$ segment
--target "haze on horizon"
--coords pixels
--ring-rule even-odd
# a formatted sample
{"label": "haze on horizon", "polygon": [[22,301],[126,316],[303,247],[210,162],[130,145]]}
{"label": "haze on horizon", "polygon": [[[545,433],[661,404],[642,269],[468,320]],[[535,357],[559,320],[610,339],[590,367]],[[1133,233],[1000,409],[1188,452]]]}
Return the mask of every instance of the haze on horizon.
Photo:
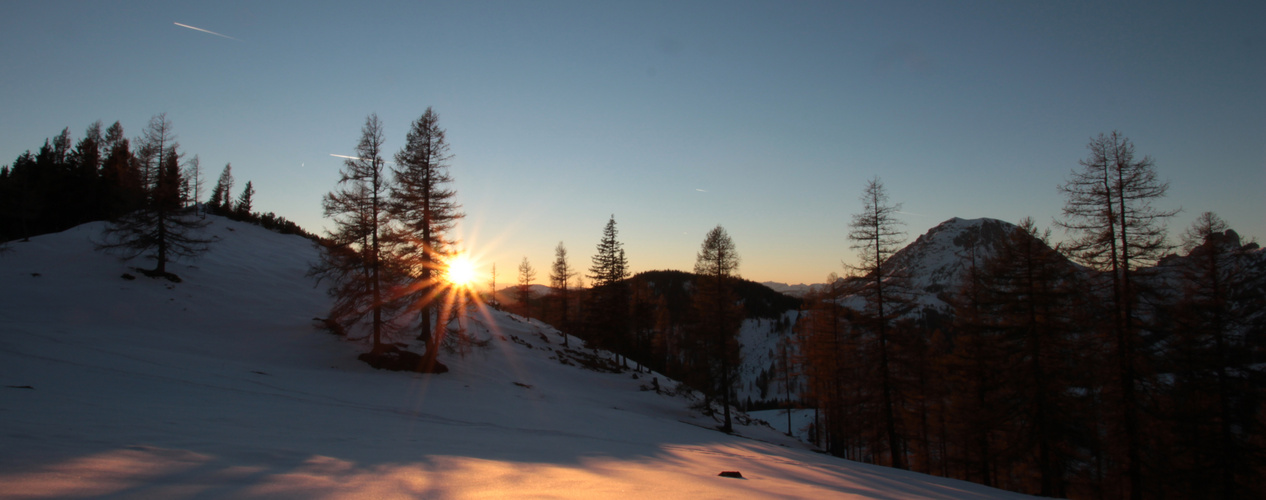
{"label": "haze on horizon", "polygon": [[1160,208],[1184,208],[1168,225],[1175,237],[1201,212],[1215,211],[1248,239],[1266,237],[1266,38],[1259,26],[1266,9],[1260,2],[1026,3],[965,2],[803,3],[699,1],[596,5],[584,2],[456,2],[342,5],[152,2],[0,5],[1,82],[0,166],[68,127],[76,139],[92,121],[121,122],[130,138],[138,135],[151,115],[167,112],[187,156],[198,155],[210,179],[230,162],[239,187],[250,179],[257,192],[257,211],[277,213],[315,232],[322,229],[320,197],[335,186],[342,158],[354,149],[365,115],[377,112],[386,127],[388,154],[400,149],[409,123],[432,105],[452,145],[454,186],[468,216],[460,230],[471,253],[497,268],[499,284],[513,282],[516,264],[526,256],[543,277],[557,242],[564,242],[576,267],[586,269],[607,218],[614,214],[633,270],[690,269],[705,232],[719,223],[732,235],[742,259],[740,273],[750,280],[815,283],[854,258],[845,234],[865,182],[877,175],[904,210],[909,241],[950,217],[1017,220],[1030,215],[1046,228],[1064,204],[1058,190],[1094,135],[1120,129],[1172,185]]}

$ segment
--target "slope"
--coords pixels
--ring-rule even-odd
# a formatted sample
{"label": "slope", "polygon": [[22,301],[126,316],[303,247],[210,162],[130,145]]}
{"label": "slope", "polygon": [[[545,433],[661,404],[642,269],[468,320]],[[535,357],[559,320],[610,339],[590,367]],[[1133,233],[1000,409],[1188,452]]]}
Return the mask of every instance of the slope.
{"label": "slope", "polygon": [[[202,259],[170,267],[185,280],[178,284],[144,278],[124,279],[130,265],[90,250],[99,223],[18,243],[0,259],[0,480],[0,498],[177,498],[200,497],[271,498],[405,497],[444,498],[504,497],[815,498],[850,496],[876,498],[1019,498],[1012,494],[967,483],[844,461],[811,452],[759,426],[740,428],[747,437],[722,435],[689,411],[686,399],[643,389],[648,381],[625,374],[597,373],[561,363],[556,331],[497,312],[471,315],[471,329],[490,339],[490,346],[447,360],[453,371],[440,377],[376,371],[353,359],[364,347],[321,332],[310,319],[325,312],[328,298],[303,275],[316,250],[303,238],[275,234],[254,226],[215,218],[207,229],[220,239]],[[720,470],[741,470],[746,479],[717,478]]]}

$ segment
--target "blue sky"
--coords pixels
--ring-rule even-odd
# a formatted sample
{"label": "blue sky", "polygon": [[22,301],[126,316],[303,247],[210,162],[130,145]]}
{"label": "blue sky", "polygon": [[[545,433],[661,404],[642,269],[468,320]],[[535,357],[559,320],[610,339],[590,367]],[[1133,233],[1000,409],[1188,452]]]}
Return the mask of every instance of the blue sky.
{"label": "blue sky", "polygon": [[[866,180],[879,175],[894,202],[903,202],[909,240],[950,217],[1033,218],[1049,227],[1064,203],[1057,191],[1097,133],[1121,130],[1172,185],[1159,207],[1185,210],[1169,224],[1175,237],[1202,211],[1215,211],[1245,236],[1266,237],[1266,48],[1266,4],[1259,2],[548,2],[0,2],[0,165],[69,127],[76,140],[92,121],[121,122],[130,138],[138,135],[152,114],[168,113],[186,155],[198,155],[211,180],[230,162],[240,189],[250,179],[256,188],[257,210],[276,212],[314,231],[322,228],[320,197],[336,185],[341,155],[352,152],[367,114],[377,112],[385,125],[388,151],[400,149],[409,124],[431,106],[439,113],[455,155],[450,172],[468,217],[460,230],[471,252],[497,264],[499,284],[513,282],[516,265],[526,255],[543,281],[556,244],[563,240],[576,267],[586,268],[608,217],[614,214],[633,270],[690,269],[705,233],[719,223],[731,234],[742,258],[741,274],[756,281],[819,282],[854,258],[845,235]],[[213,31],[230,39],[182,27],[174,22]]]}

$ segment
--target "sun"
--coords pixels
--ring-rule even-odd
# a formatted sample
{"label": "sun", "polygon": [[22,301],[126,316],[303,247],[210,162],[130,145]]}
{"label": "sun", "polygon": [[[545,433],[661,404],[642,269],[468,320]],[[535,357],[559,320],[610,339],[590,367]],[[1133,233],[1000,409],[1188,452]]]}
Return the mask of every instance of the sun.
{"label": "sun", "polygon": [[472,260],[464,254],[460,254],[455,256],[448,261],[448,267],[445,278],[453,287],[471,287],[475,278],[475,266]]}

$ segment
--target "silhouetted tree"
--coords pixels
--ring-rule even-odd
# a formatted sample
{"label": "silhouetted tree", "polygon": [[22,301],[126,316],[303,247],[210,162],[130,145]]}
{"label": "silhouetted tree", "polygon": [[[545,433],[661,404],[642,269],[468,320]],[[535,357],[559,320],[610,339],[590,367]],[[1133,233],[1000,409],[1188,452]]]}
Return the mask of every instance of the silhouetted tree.
{"label": "silhouetted tree", "polygon": [[516,295],[516,299],[519,305],[521,311],[524,316],[530,316],[531,286],[536,277],[536,271],[525,256],[518,267],[518,283]]}
{"label": "silhouetted tree", "polygon": [[1142,342],[1142,323],[1140,298],[1145,290],[1139,276],[1140,268],[1154,264],[1166,250],[1164,221],[1177,211],[1162,211],[1152,207],[1152,202],[1164,196],[1169,185],[1157,179],[1154,162],[1149,156],[1136,160],[1133,143],[1116,131],[1107,135],[1101,134],[1088,144],[1089,156],[1079,162],[1082,168],[1072,172],[1071,177],[1059,190],[1067,196],[1062,219],[1056,222],[1074,236],[1067,248],[1074,259],[1091,268],[1105,273],[1113,314],[1106,322],[1115,361],[1114,374],[1117,386],[1117,420],[1123,440],[1122,463],[1130,497],[1137,500],[1143,497],[1143,459],[1140,403],[1137,386],[1148,377]]}
{"label": "silhouetted tree", "polygon": [[381,242],[388,227],[386,204],[388,186],[384,171],[385,162],[382,157],[383,133],[381,123],[375,113],[367,117],[354,157],[346,160],[340,173],[339,188],[323,197],[324,216],[331,219],[334,227],[327,232],[328,245],[322,261],[312,271],[315,275],[334,279],[330,291],[335,299],[329,319],[346,328],[368,319],[370,324],[373,354],[385,351],[383,337],[390,327],[388,314],[394,311],[384,302],[387,277],[394,269],[381,248]]}
{"label": "silhouetted tree", "polygon": [[[567,251],[561,240],[555,249],[555,259],[551,266],[550,283],[558,302],[559,318],[559,325],[561,329],[567,329],[568,321],[569,297],[569,282],[575,274],[567,260]],[[568,346],[568,336],[564,333],[564,347]]]}
{"label": "silhouetted tree", "polygon": [[722,226],[718,225],[707,233],[697,256],[694,271],[697,276],[697,287],[694,297],[695,306],[698,310],[698,329],[701,336],[709,374],[705,392],[720,398],[724,414],[721,430],[728,433],[732,431],[730,408],[733,385],[734,369],[739,365],[739,346],[736,338],[743,321],[743,312],[734,289],[734,281],[738,279],[739,256],[732,240]]}
{"label": "silhouetted tree", "polygon": [[903,277],[895,274],[888,263],[890,257],[898,251],[904,239],[904,232],[900,230],[901,222],[895,217],[900,210],[900,204],[889,204],[887,194],[881,182],[876,178],[868,182],[862,197],[863,211],[853,216],[848,237],[855,243],[850,247],[859,251],[859,264],[852,269],[865,281],[857,292],[866,300],[861,317],[864,326],[873,333],[880,391],[881,419],[893,467],[906,468],[899,436],[894,402],[893,357],[894,332],[893,321],[909,308],[904,299],[906,291]]}
{"label": "silhouetted tree", "polygon": [[234,180],[231,169],[231,164],[227,163],[213,188],[210,198],[207,204],[208,211],[216,214],[223,215],[228,214],[231,210],[231,191],[234,184]]}
{"label": "silhouetted tree", "polygon": [[1253,359],[1253,334],[1249,316],[1263,307],[1263,296],[1250,284],[1249,252],[1256,247],[1241,244],[1239,235],[1214,213],[1204,212],[1183,235],[1184,258],[1172,258],[1161,266],[1177,267],[1179,295],[1172,309],[1173,331],[1161,363],[1173,379],[1164,407],[1171,437],[1166,455],[1170,463],[1165,479],[1169,491],[1179,496],[1232,499],[1259,497],[1264,454],[1262,423],[1254,420],[1263,408],[1263,371]]}
{"label": "silhouetted tree", "polygon": [[203,176],[199,158],[196,154],[192,159],[187,162],[184,173],[190,198],[189,200],[196,208],[200,201],[205,181]]}
{"label": "silhouetted tree", "polygon": [[147,194],[146,203],[142,208],[124,215],[111,222],[104,231],[103,240],[96,246],[100,249],[119,253],[127,259],[150,253],[156,261],[156,266],[149,274],[174,279],[179,279],[166,271],[166,262],[175,257],[191,257],[203,252],[212,240],[196,235],[197,231],[205,226],[205,221],[198,220],[182,210],[179,197],[179,187],[181,183],[180,160],[170,122],[162,113],[153,118],[143,134],[139,148],[154,160],[152,183],[145,186]]}
{"label": "silhouetted tree", "polygon": [[[448,172],[451,155],[445,137],[445,130],[438,126],[438,115],[429,106],[422,116],[413,122],[404,146],[395,156],[394,181],[390,190],[389,209],[392,219],[399,224],[399,230],[391,234],[396,254],[410,263],[406,266],[416,270],[416,279],[410,294],[413,309],[417,310],[420,317],[419,339],[427,341],[429,359],[433,359],[440,340],[433,332],[432,316],[442,291],[439,278],[451,247],[455,242],[452,232],[457,221],[464,217],[456,200],[456,192],[449,187],[453,181]],[[434,332],[443,334],[443,325],[434,325]]]}
{"label": "silhouetted tree", "polygon": [[250,180],[246,184],[235,205],[234,210],[238,218],[244,220],[249,219],[252,213],[253,198],[255,191]]}
{"label": "silhouetted tree", "polygon": [[121,124],[117,121],[106,130],[104,141],[107,152],[101,168],[101,178],[104,185],[104,216],[109,219],[114,219],[139,208],[144,204],[146,188],[142,184],[137,161],[132,153],[130,142],[125,136]]}
{"label": "silhouetted tree", "polygon": [[623,282],[629,275],[627,259],[619,238],[613,214],[604,228],[603,235],[597,246],[597,252],[592,258],[589,277],[593,281],[592,288],[588,296],[590,303],[585,309],[586,319],[585,324],[590,340],[605,348],[622,353],[627,336],[629,296],[627,283]]}

